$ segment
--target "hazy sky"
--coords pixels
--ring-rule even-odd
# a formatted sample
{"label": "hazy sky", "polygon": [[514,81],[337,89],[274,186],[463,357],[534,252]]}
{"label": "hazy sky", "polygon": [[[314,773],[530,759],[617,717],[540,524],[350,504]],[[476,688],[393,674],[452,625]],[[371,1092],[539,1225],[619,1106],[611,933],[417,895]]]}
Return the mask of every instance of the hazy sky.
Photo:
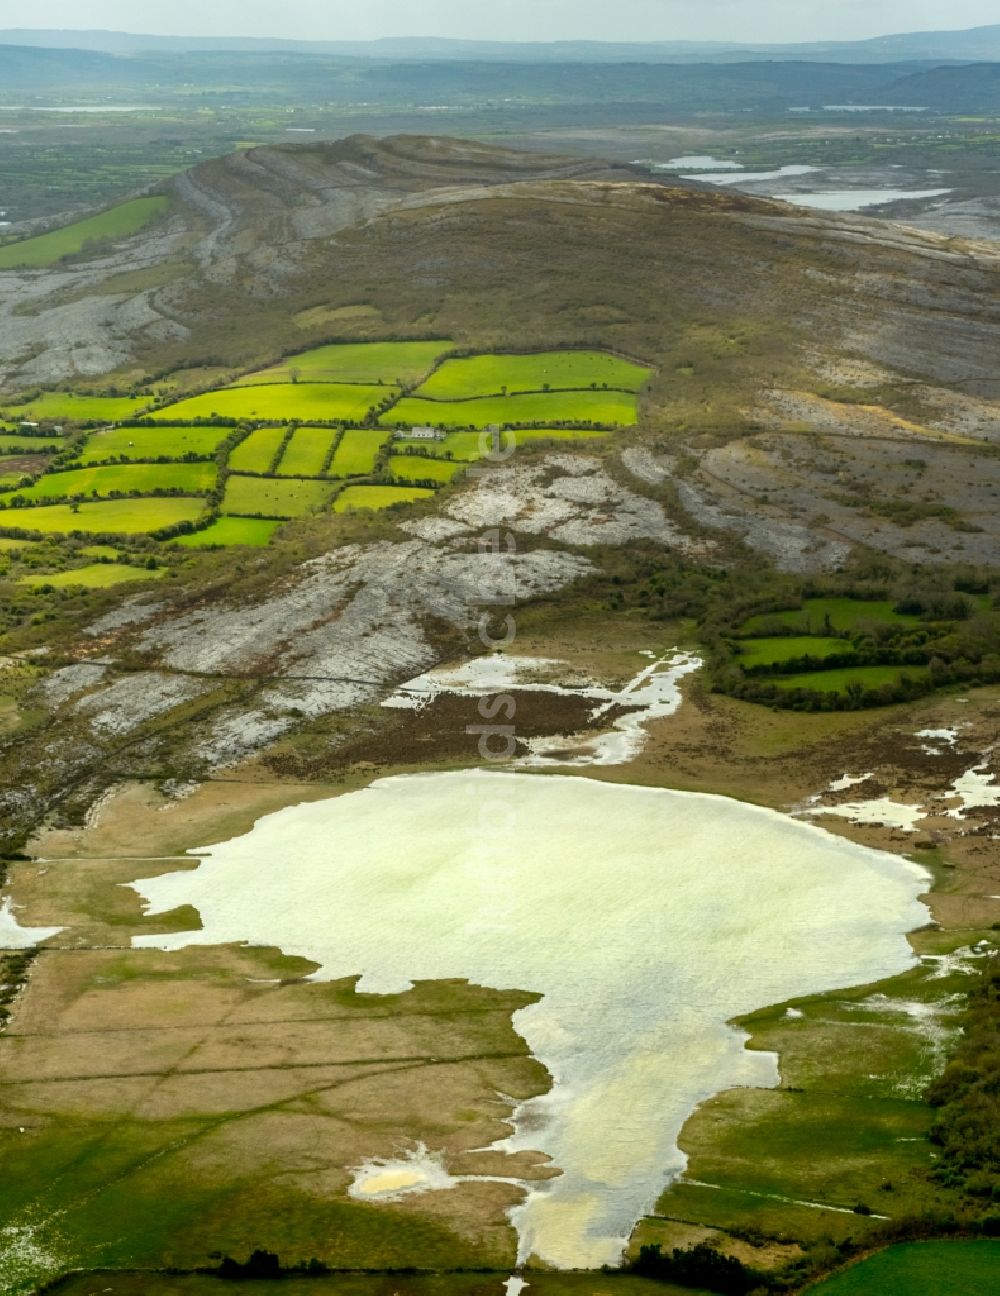
{"label": "hazy sky", "polygon": [[997,0],[795,0],[614,0],[465,0],[138,0],[0,0],[0,27],[98,28],[180,35],[250,35],[310,39],[367,39],[388,35],[430,35],[506,40],[599,39],[609,40],[704,39],[763,41],[866,37],[900,31],[970,27],[1000,20]]}

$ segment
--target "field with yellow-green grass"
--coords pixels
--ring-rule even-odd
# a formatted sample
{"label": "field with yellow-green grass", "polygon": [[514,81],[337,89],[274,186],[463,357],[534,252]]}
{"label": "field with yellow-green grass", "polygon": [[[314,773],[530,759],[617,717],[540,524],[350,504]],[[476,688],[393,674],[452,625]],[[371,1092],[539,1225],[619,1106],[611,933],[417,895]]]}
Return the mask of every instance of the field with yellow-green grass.
{"label": "field with yellow-green grass", "polygon": [[198,427],[161,425],[154,428],[144,427],[121,427],[95,432],[87,440],[78,458],[84,464],[99,463],[118,458],[141,461],[164,457],[181,460],[186,454],[210,458],[229,434],[229,429],[222,427]]}
{"label": "field with yellow-green grass", "polygon": [[461,462],[416,455],[391,455],[387,464],[387,470],[394,480],[413,484],[433,481],[440,484],[449,482],[468,465]]}
{"label": "field with yellow-green grass", "polygon": [[415,396],[403,398],[378,418],[381,424],[387,426],[425,425],[460,428],[465,427],[480,428],[495,424],[519,424],[592,423],[607,427],[634,425],[637,417],[636,398],[632,393],[600,390],[490,396],[465,400],[430,400]]}
{"label": "field with yellow-green grass", "polygon": [[84,502],[75,507],[69,504],[16,508],[0,511],[0,527],[21,531],[56,535],[73,533],[134,535],[155,533],[185,522],[196,522],[206,507],[203,499],[184,497],[143,497],[95,502]]}
{"label": "field with yellow-green grass", "polygon": [[341,491],[334,504],[334,511],[339,512],[346,512],[358,510],[379,510],[388,508],[394,505],[417,502],[435,496],[435,491],[430,488],[386,486],[348,486]]}
{"label": "field with yellow-green grass", "polygon": [[231,474],[227,480],[222,511],[236,516],[287,519],[303,516],[326,506],[332,497],[335,487],[333,483],[307,479],[250,477]]}
{"label": "field with yellow-green grass", "polygon": [[33,586],[50,586],[54,588],[65,588],[80,587],[96,589],[105,589],[129,583],[162,578],[167,572],[166,568],[149,569],[105,562],[56,573],[27,575],[20,578],[18,584]]}
{"label": "field with yellow-green grass", "polygon": [[277,469],[281,475],[310,477],[322,475],[329,459],[334,445],[340,434],[334,429],[303,426],[295,430],[285,449]]}
{"label": "field with yellow-green grass", "polygon": [[395,390],[391,387],[308,382],[225,388],[186,399],[157,411],[153,417],[158,421],[177,422],[217,417],[238,420],[264,420],[282,422],[297,420],[308,422],[362,421],[380,401]]}
{"label": "field with yellow-green grass", "polygon": [[187,548],[199,548],[239,546],[248,547],[265,547],[281,523],[277,520],[223,516],[203,530],[178,537],[170,543]]}
{"label": "field with yellow-green grass", "polygon": [[66,257],[86,251],[88,245],[117,240],[137,233],[166,211],[169,204],[165,197],[146,197],[123,203],[97,215],[41,235],[0,246],[0,270],[50,267]]}
{"label": "field with yellow-green grass", "polygon": [[346,429],[331,462],[329,472],[331,476],[340,477],[360,476],[371,473],[374,469],[381,450],[387,439],[387,432],[374,429]]}
{"label": "field with yellow-green grass", "polygon": [[215,463],[199,463],[139,464],[116,464],[99,467],[90,467],[45,474],[29,486],[0,498],[8,502],[15,497],[31,501],[96,495],[105,497],[114,494],[150,494],[166,491],[176,491],[186,494],[205,494],[214,487],[216,476]]}
{"label": "field with yellow-green grass", "polygon": [[503,354],[485,354],[446,360],[415,393],[419,396],[450,400],[493,394],[553,391],[569,391],[604,387],[633,392],[640,390],[653,371],[649,368],[604,352],[567,350],[523,355]]}
{"label": "field with yellow-green grass", "polygon": [[325,345],[287,357],[280,363],[244,376],[236,384],[241,386],[299,381],[362,384],[395,383],[417,383],[431,368],[438,358],[452,349],[453,343],[447,340],[407,342],[391,341]]}
{"label": "field with yellow-green grass", "polygon": [[120,421],[133,417],[147,409],[152,401],[150,397],[104,396],[57,391],[50,391],[20,405],[8,405],[4,407],[6,413],[13,417],[31,421],[75,422],[79,423]]}

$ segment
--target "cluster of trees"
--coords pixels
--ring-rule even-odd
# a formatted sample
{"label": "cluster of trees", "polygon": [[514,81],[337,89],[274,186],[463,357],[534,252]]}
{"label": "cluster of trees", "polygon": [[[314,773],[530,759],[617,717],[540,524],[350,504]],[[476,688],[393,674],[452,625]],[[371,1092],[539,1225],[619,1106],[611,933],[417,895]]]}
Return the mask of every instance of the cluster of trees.
{"label": "cluster of trees", "polygon": [[749,1296],[752,1292],[766,1290],[764,1277],[735,1258],[724,1254],[708,1243],[702,1243],[687,1249],[676,1248],[668,1254],[664,1254],[659,1244],[641,1246],[638,1258],[629,1266],[631,1272],[643,1277],[693,1288],[700,1288],[726,1296]]}

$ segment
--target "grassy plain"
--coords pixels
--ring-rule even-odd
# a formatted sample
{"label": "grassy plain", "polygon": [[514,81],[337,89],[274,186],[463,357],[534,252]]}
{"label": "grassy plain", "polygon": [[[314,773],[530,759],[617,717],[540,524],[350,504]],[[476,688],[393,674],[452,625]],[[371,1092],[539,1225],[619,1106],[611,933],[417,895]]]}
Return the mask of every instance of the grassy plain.
{"label": "grassy plain", "polygon": [[204,501],[189,497],[142,497],[129,499],[81,503],[75,512],[69,503],[5,511],[0,514],[0,526],[29,532],[36,531],[48,534],[68,534],[73,532],[133,535],[153,533],[183,522],[195,522],[204,511]]}
{"label": "grassy plain", "polygon": [[265,547],[281,523],[275,520],[233,517],[221,517],[203,530],[176,538],[172,543],[189,548],[225,546]]}
{"label": "grassy plain", "polygon": [[964,1241],[919,1242],[891,1247],[876,1254],[808,1289],[810,1296],[995,1296],[1000,1272],[1000,1241],[990,1240]]}
{"label": "grassy plain", "polygon": [[[225,1296],[235,1290],[267,1296],[496,1296],[508,1275],[502,1271],[491,1273],[453,1273],[390,1275],[340,1274],[326,1278],[286,1278],[276,1282],[225,1280],[202,1275],[118,1274],[102,1271],[99,1275],[70,1277],[50,1288],[55,1296],[94,1296],[95,1289],[116,1296]],[[532,1271],[527,1276],[534,1296],[707,1296],[702,1292],[666,1283],[649,1281],[627,1274],[583,1273]]]}
{"label": "grassy plain", "polygon": [[448,400],[502,393],[505,388],[510,393],[542,392],[547,384],[553,390],[580,390],[595,386],[637,392],[651,376],[652,370],[604,352],[570,350],[523,355],[487,354],[446,360],[415,393],[419,396]]}
{"label": "grassy plain", "polygon": [[927,666],[919,665],[869,665],[835,670],[819,671],[802,674],[776,677],[772,682],[778,687],[784,689],[808,689],[820,692],[844,692],[851,684],[857,684],[867,689],[875,689],[887,684],[896,684],[904,675],[914,679],[924,678],[928,672]]}
{"label": "grassy plain", "polygon": [[248,434],[232,451],[229,458],[229,467],[234,471],[264,473],[271,471],[285,438],[285,429],[278,427],[256,429]]}
{"label": "grassy plain", "polygon": [[185,455],[212,456],[221,442],[228,436],[229,430],[223,427],[191,427],[163,425],[155,428],[122,427],[94,433],[87,441],[79,456],[82,464],[96,463],[119,457],[131,460],[149,460],[163,456],[180,459]]}
{"label": "grassy plain", "polygon": [[9,436],[0,434],[0,455],[15,454],[35,454],[52,452],[61,449],[65,443],[60,437],[41,437]]}
{"label": "grassy plain", "polygon": [[848,640],[816,636],[779,636],[741,640],[739,645],[740,651],[739,661],[742,666],[770,665],[796,658],[808,656],[819,658],[852,652],[852,643]]}
{"label": "grassy plain", "polygon": [[401,342],[395,341],[327,345],[289,356],[279,364],[239,378],[237,385],[249,385],[291,382],[295,376],[308,382],[352,383],[357,384],[400,383],[413,384],[425,375],[439,357],[453,348],[452,341],[432,341]]}
{"label": "grassy plain", "polygon": [[394,390],[390,387],[305,382],[228,388],[195,396],[157,411],[154,416],[158,421],[183,421],[214,417],[284,421],[359,421],[365,418],[371,409]]}
{"label": "grassy plain", "polygon": [[28,420],[83,423],[107,421],[121,421],[134,416],[148,408],[151,402],[149,397],[100,396],[57,391],[51,391],[21,405],[6,405],[6,412],[14,417]]}
{"label": "grassy plain", "polygon": [[402,503],[411,503],[432,497],[436,492],[430,488],[385,486],[347,486],[338,496],[334,504],[334,510],[339,513],[357,510],[380,510]]}
{"label": "grassy plain", "polygon": [[609,427],[633,425],[637,417],[635,395],[612,391],[573,391],[567,392],[509,395],[448,402],[406,396],[380,417],[379,422],[386,426],[407,425],[428,425],[446,427],[485,427],[491,424],[553,423],[562,422],[594,423]]}
{"label": "grassy plain", "polygon": [[95,216],[48,233],[0,247],[0,270],[19,268],[44,268],[55,264],[65,257],[86,251],[88,244],[123,238],[138,232],[167,210],[168,200],[163,197],[146,197],[121,204]]}
{"label": "grassy plain", "polygon": [[332,447],[339,434],[335,429],[303,426],[295,430],[285,450],[277,470],[281,475],[300,476],[320,476],[323,472]]}
{"label": "grassy plain", "polygon": [[[214,487],[217,471],[214,463],[188,463],[107,465],[102,467],[89,467],[42,475],[29,487],[17,490],[14,495],[31,501],[79,496],[107,496],[116,492],[125,494],[175,490],[188,494],[205,494]],[[11,495],[0,497],[9,500]]]}
{"label": "grassy plain", "polygon": [[431,481],[444,484],[451,481],[457,473],[461,472],[465,465],[460,462],[415,455],[390,455],[387,464],[387,470],[395,480],[412,483]]}
{"label": "grassy plain", "polygon": [[891,623],[914,623],[918,618],[896,612],[892,601],[866,600],[833,597],[806,599],[801,609],[762,614],[751,617],[739,628],[742,634],[766,633],[768,627],[780,625],[807,633],[821,634],[826,625],[837,631],[849,631],[862,622]]}
{"label": "grassy plain", "polygon": [[106,562],[57,573],[24,576],[19,579],[20,584],[34,586],[51,586],[55,588],[71,588],[75,586],[96,589],[112,588],[119,585],[162,578],[167,572],[166,568],[147,569]]}
{"label": "grassy plain", "polygon": [[373,471],[381,449],[387,438],[386,433],[371,429],[346,429],[330,465],[330,476],[345,477],[365,475]]}
{"label": "grassy plain", "polygon": [[286,519],[302,516],[327,504],[333,493],[333,484],[310,479],[249,477],[232,474],[227,480],[223,504],[224,512],[240,516],[259,516],[263,518]]}

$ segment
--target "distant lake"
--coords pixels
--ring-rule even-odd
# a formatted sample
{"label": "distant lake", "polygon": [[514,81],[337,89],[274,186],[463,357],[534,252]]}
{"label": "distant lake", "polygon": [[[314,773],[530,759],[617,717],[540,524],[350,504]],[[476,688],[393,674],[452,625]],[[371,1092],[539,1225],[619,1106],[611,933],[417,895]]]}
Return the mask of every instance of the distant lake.
{"label": "distant lake", "polygon": [[923,200],[946,195],[954,191],[949,188],[927,190],[873,189],[844,190],[823,192],[775,193],[771,197],[798,206],[836,212],[851,212],[902,200]]}

